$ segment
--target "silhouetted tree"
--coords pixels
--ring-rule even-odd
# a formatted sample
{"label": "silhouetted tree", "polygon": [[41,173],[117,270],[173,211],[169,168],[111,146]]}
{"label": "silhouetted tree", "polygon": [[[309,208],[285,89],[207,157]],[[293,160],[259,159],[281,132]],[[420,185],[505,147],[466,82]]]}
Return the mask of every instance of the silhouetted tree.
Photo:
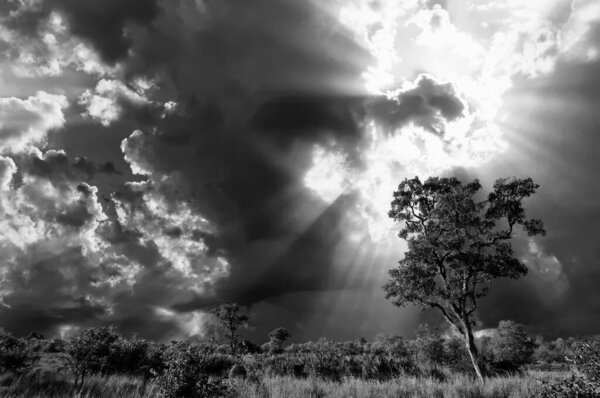
{"label": "silhouetted tree", "polygon": [[232,354],[237,355],[239,338],[237,331],[237,329],[248,321],[249,317],[241,313],[238,305],[234,303],[226,303],[228,304],[223,304],[211,311],[217,318],[222,326],[226,329],[229,346]]}
{"label": "silhouetted tree", "polygon": [[497,278],[519,278],[527,273],[527,268],[514,257],[510,241],[513,236],[515,226],[521,225],[529,236],[545,234],[542,222],[536,219],[527,219],[521,202],[536,192],[538,186],[530,179],[497,179],[487,198],[479,201],[474,198],[482,188],[478,180],[465,184],[454,178],[431,177],[423,183],[416,177],[412,179],[405,179],[394,193],[389,216],[396,221],[405,222],[398,236],[408,242],[408,250],[396,269],[390,270],[390,279],[384,288],[387,298],[392,298],[395,305],[402,306],[411,303],[426,309],[432,308],[440,311],[447,321],[456,327],[464,338],[477,378],[484,380],[478,361],[478,354],[472,330],[474,325],[473,318],[478,299],[486,295],[492,281]]}

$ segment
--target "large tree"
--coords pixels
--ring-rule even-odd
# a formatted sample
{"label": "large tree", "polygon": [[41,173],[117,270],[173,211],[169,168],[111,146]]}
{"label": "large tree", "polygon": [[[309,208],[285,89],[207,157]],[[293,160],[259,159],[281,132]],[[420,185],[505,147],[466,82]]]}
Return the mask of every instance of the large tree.
{"label": "large tree", "polygon": [[500,179],[495,182],[493,189],[486,198],[479,193],[481,186],[478,180],[465,184],[455,178],[432,177],[423,182],[416,178],[403,180],[395,193],[388,216],[404,223],[398,236],[408,242],[408,250],[396,269],[390,270],[390,279],[384,287],[387,298],[392,298],[395,305],[404,306],[410,303],[425,309],[437,309],[447,321],[456,327],[463,337],[478,379],[484,380],[478,361],[478,354],[473,335],[474,315],[479,299],[486,295],[492,281],[498,278],[519,278],[527,273],[527,268],[514,257],[510,241],[514,234],[516,226],[521,226],[529,236],[545,235],[542,222],[537,219],[527,219],[522,201],[535,193],[538,186],[530,179]]}

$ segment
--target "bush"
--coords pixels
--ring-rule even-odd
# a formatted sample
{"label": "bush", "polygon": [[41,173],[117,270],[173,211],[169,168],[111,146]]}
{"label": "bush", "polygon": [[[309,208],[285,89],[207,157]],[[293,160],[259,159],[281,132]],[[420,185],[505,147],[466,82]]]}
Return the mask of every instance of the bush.
{"label": "bush", "polygon": [[490,346],[493,356],[493,366],[498,370],[512,372],[516,371],[522,366],[531,362],[536,346],[532,340],[527,334],[522,325],[517,324],[512,321],[501,321],[495,335],[492,337]]}
{"label": "bush", "polygon": [[146,379],[156,376],[162,372],[164,368],[164,363],[163,356],[164,346],[160,344],[136,337],[129,339],[119,337],[112,345],[106,362],[105,373],[116,374],[123,374],[142,377]]}
{"label": "bush", "polygon": [[108,373],[110,369],[110,363],[109,359],[111,354],[115,348],[120,337],[112,327],[99,327],[85,330],[79,334],[68,339],[66,346],[66,351],[69,356],[69,365],[74,376],[75,380],[75,389],[78,390],[82,387],[86,376],[93,373]]}
{"label": "bush", "polygon": [[29,368],[33,361],[33,357],[25,341],[15,337],[0,328],[0,372],[6,372],[8,371],[18,373],[23,371]]}
{"label": "bush", "polygon": [[166,349],[165,356],[165,368],[163,373],[158,379],[159,395],[164,398],[199,398],[222,397],[228,395],[229,391],[228,385],[224,382],[222,378],[209,375],[206,371],[206,359],[209,353],[206,347],[193,346],[186,342],[175,342]]}
{"label": "bush", "polygon": [[579,373],[574,375],[570,378],[557,383],[547,385],[546,389],[542,395],[543,398],[577,398],[600,397],[600,340],[595,339],[585,341],[573,342],[569,348],[571,355],[567,358],[575,367]]}

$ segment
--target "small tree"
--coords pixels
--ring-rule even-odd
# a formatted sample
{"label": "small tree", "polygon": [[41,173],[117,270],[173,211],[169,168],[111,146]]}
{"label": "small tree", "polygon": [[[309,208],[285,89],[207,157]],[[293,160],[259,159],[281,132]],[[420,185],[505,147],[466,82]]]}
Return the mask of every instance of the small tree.
{"label": "small tree", "polygon": [[249,317],[241,313],[238,305],[234,303],[226,303],[228,304],[223,304],[211,311],[217,318],[222,326],[226,329],[228,341],[232,355],[236,355],[238,350],[239,334],[238,336],[237,329],[248,321]]}
{"label": "small tree", "polygon": [[279,353],[283,351],[283,346],[285,343],[291,336],[290,332],[286,328],[280,327],[275,329],[269,333],[269,342],[264,345],[265,348],[272,353]]}
{"label": "small tree", "polygon": [[495,334],[491,340],[491,348],[493,355],[494,363],[497,368],[504,370],[513,371],[517,369],[521,366],[530,362],[535,351],[536,345],[527,334],[523,326],[512,321],[501,321]]}
{"label": "small tree", "polygon": [[538,186],[530,179],[497,179],[487,198],[477,201],[475,197],[482,187],[477,179],[465,185],[455,178],[431,177],[423,183],[416,177],[412,179],[405,179],[394,193],[389,216],[396,221],[405,222],[398,236],[408,242],[408,249],[398,268],[390,270],[390,279],[384,288],[387,298],[392,298],[395,305],[402,306],[412,303],[422,308],[439,310],[448,322],[456,327],[463,337],[477,377],[483,381],[483,376],[478,363],[478,355],[473,334],[473,315],[477,307],[478,299],[486,295],[492,281],[498,278],[519,278],[527,273],[527,268],[514,257],[510,241],[513,236],[515,226],[521,225],[529,236],[545,234],[542,222],[536,219],[527,220],[522,204],[522,200],[535,193]]}
{"label": "small tree", "polygon": [[66,351],[69,356],[68,360],[69,366],[74,376],[74,385],[75,391],[79,391],[83,386],[86,375],[100,372],[104,373],[108,371],[110,357],[117,345],[120,337],[113,327],[98,327],[84,330],[79,334],[68,339],[66,345]]}

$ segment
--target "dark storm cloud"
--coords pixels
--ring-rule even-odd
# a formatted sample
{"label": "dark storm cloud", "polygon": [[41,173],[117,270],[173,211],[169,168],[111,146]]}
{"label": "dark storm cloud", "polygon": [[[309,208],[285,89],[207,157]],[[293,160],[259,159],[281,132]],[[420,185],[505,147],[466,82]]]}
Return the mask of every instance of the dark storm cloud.
{"label": "dark storm cloud", "polygon": [[[316,3],[291,0],[151,1],[47,0],[39,10],[14,16],[14,26],[34,35],[41,20],[53,9],[65,15],[72,33],[92,44],[107,62],[121,62],[126,86],[139,77],[157,80],[148,96],[151,104],[132,101],[122,93],[113,98],[121,110],[120,118],[105,128],[83,124],[71,126],[66,134],[89,151],[100,151],[110,143],[117,152],[118,141],[140,128],[123,146],[127,161],[140,172],[137,181],[149,178],[147,185],[137,191],[122,183],[133,178],[119,158],[93,154],[71,160],[57,151],[32,159],[29,174],[53,181],[65,180],[71,185],[106,172],[119,179],[116,193],[102,207],[110,220],[99,233],[116,253],[113,258],[98,260],[93,268],[80,257],[81,244],[56,257],[48,254],[34,264],[34,282],[6,299],[15,311],[2,310],[2,320],[12,327],[28,333],[36,316],[42,321],[40,328],[51,331],[61,324],[115,323],[121,330],[158,338],[170,337],[179,325],[156,310],[174,310],[177,316],[212,307],[225,300],[250,305],[271,300],[269,306],[287,294],[334,290],[350,278],[334,266],[339,245],[345,236],[348,209],[355,205],[353,196],[343,196],[329,206],[306,188],[303,180],[316,144],[359,157],[363,143],[364,123],[372,119],[390,132],[411,123],[442,136],[444,124],[466,115],[469,109],[451,85],[422,75],[414,87],[391,98],[367,96],[363,88],[363,72],[371,60],[366,50],[356,44],[350,32]],[[165,254],[192,255],[176,245],[182,242],[204,244],[201,261],[191,261],[193,271],[204,272],[219,255],[230,261],[229,275],[195,294]],[[529,312],[517,316],[543,319],[556,313],[543,301],[521,288],[522,296],[491,296],[483,321],[488,324],[510,317],[508,307],[514,310],[529,308],[514,302],[531,304]],[[598,91],[588,88],[586,78],[597,79],[593,69],[564,64],[553,77],[567,82],[560,73],[585,79],[573,91],[588,90],[591,102]],[[76,207],[54,216],[61,225],[80,230],[90,216],[86,207]],[[139,265],[134,286],[111,288],[105,283],[110,277],[120,278],[132,266]],[[207,217],[214,229],[192,229],[184,216],[187,212]],[[584,278],[572,273],[569,303],[584,299],[572,287],[584,288]],[[568,264],[567,236],[563,241],[551,241],[557,256]],[[597,251],[580,243],[581,263],[588,263]],[[553,214],[546,222],[551,235],[564,220]],[[85,200],[93,192],[83,184],[77,191]],[[177,103],[169,112],[157,105],[166,101]],[[159,214],[153,213],[157,203],[167,208]],[[541,176],[543,186],[550,185],[553,178]],[[309,301],[308,294],[296,294],[297,300]],[[82,301],[85,292],[92,292],[92,301]],[[510,285],[500,285],[496,291],[515,289]],[[567,229],[575,237],[578,230],[574,225]],[[566,150],[572,164],[580,161]],[[64,287],[73,285],[77,288],[69,294]],[[581,216],[565,212],[582,223]],[[117,210],[131,217],[118,218]],[[598,233],[591,225],[585,233]],[[35,289],[47,278],[39,293]],[[294,320],[301,323],[306,313]],[[29,303],[42,302],[33,309]]]}
{"label": "dark storm cloud", "polygon": [[[332,255],[340,235],[337,231],[348,203],[337,203],[320,215],[327,205],[304,188],[303,177],[311,162],[314,143],[357,147],[360,143],[366,95],[344,92],[350,84],[335,87],[340,80],[361,86],[363,63],[369,57],[351,40],[351,34],[330,16],[308,3],[288,1],[247,2],[205,2],[202,9],[187,10],[198,21],[195,26],[186,26],[186,18],[177,7],[169,7],[154,23],[163,29],[141,34],[134,48],[136,56],[126,66],[132,75],[146,71],[158,71],[169,79],[163,83],[165,95],[172,91],[178,106],[159,123],[156,133],[147,131],[125,147],[134,161],[151,168],[154,176],[178,174],[177,189],[192,206],[216,225],[217,233],[209,234],[200,231],[195,235],[208,245],[208,253],[225,252],[230,262],[230,275],[217,283],[214,292],[175,302],[171,307],[182,313],[208,307],[224,299],[248,305],[292,291],[322,290],[331,287]],[[175,228],[162,231],[169,237],[180,233]]]}
{"label": "dark storm cloud", "polygon": [[56,333],[58,325],[67,324],[74,324],[83,325],[94,320],[106,310],[104,306],[92,302],[85,298],[89,293],[89,266],[80,246],[63,249],[57,254],[42,247],[37,248],[31,247],[31,257],[38,259],[32,264],[28,264],[28,275],[23,274],[22,269],[16,268],[6,278],[12,281],[11,287],[15,290],[5,300],[5,304],[10,307],[0,307],[0,317],[4,325],[18,334],[24,335],[32,331],[41,331],[45,333]]}
{"label": "dark storm cloud", "polygon": [[[116,222],[107,229],[105,238],[112,243],[116,251],[142,267],[136,278],[136,289],[129,295],[111,295],[111,320],[124,329],[135,330],[132,315],[141,324],[151,324],[158,319],[152,308],[168,306],[183,314],[228,300],[248,305],[289,293],[333,289],[341,282],[333,276],[337,244],[343,239],[345,216],[355,198],[347,196],[328,206],[304,187],[304,173],[311,164],[314,144],[336,147],[358,157],[362,143],[363,123],[371,117],[391,130],[413,122],[441,135],[439,124],[461,116],[465,108],[451,86],[423,76],[414,89],[399,94],[397,99],[370,98],[364,93],[362,74],[371,56],[355,42],[351,34],[332,16],[308,2],[280,1],[160,2],[161,11],[132,7],[140,2],[79,3],[53,0],[47,6],[66,14],[71,32],[89,41],[108,62],[120,60],[128,78],[159,78],[151,99],[174,100],[178,105],[161,119],[161,111],[152,104],[140,106],[121,94],[115,98],[124,118],[139,121],[144,132],[125,146],[126,157],[158,181],[176,176],[169,184],[155,183],[151,188],[174,206],[184,202],[214,223],[216,231],[185,231],[185,225],[169,225],[165,215],[149,214],[142,194],[122,189],[112,198],[148,222],[124,226]],[[185,282],[164,264],[165,247],[157,247],[146,229],[150,223],[164,224],[159,233],[174,243],[182,239],[205,243],[207,260],[225,253],[230,263],[230,273],[204,294],[181,294]],[[102,167],[80,158],[71,168],[90,176]],[[125,39],[123,28],[132,21],[136,26]],[[74,224],[78,215],[69,213],[61,219]],[[99,36],[98,25],[105,22],[108,34]],[[106,7],[89,23],[95,7]],[[106,212],[114,220],[113,204],[108,203]],[[168,322],[164,321],[161,337],[168,334]],[[68,160],[56,158],[66,171]],[[100,266],[105,278],[113,270]],[[38,172],[48,174],[40,163]]]}
{"label": "dark storm cloud", "polygon": [[[145,25],[149,23],[157,16],[159,9],[156,0],[105,0],[101,1],[91,0],[43,0],[38,3],[34,3],[30,8],[23,8],[18,12],[13,12],[7,25],[25,34],[35,35],[41,22],[53,11],[59,12],[66,17],[71,32],[92,44],[98,51],[104,60],[110,64],[115,63],[126,56],[131,45],[131,40],[128,36],[126,29],[129,24],[134,23]],[[16,11],[15,5],[12,11]]]}
{"label": "dark storm cloud", "polygon": [[[600,292],[597,287],[600,283],[600,245],[595,237],[600,234],[600,226],[596,221],[600,215],[600,195],[596,181],[600,171],[597,150],[600,145],[600,117],[596,109],[600,101],[600,62],[573,59],[560,61],[551,75],[531,81],[521,81],[509,95],[517,101],[520,97],[531,95],[544,100],[523,108],[508,108],[516,113],[526,110],[527,122],[523,128],[516,123],[515,132],[531,138],[525,142],[513,137],[512,146],[521,156],[516,163],[494,162],[493,169],[497,175],[515,174],[531,176],[541,186],[535,200],[531,199],[528,212],[543,219],[548,235],[539,242],[545,253],[559,261],[566,284],[559,284],[566,290],[557,289],[556,280],[543,273],[530,272],[523,282],[503,282],[493,292],[482,312],[482,320],[491,327],[499,320],[512,318],[529,325],[536,332],[561,336],[592,334],[597,333],[600,323],[593,315],[600,311]],[[600,24],[593,24],[588,33],[588,45],[597,49],[600,45]],[[553,263],[550,272],[556,272],[557,264]],[[527,247],[521,247],[521,253],[526,253]]]}
{"label": "dark storm cloud", "polygon": [[443,135],[443,125],[445,121],[451,121],[463,115],[466,107],[465,103],[459,97],[451,83],[440,83],[431,77],[422,74],[417,80],[415,88],[400,92],[396,97],[389,99],[384,97],[380,97],[373,100],[369,107],[372,115],[384,128],[393,131],[410,121],[436,134]]}
{"label": "dark storm cloud", "polygon": [[92,181],[96,173],[115,174],[119,173],[111,162],[97,164],[84,157],[77,157],[72,161],[64,151],[49,150],[44,153],[37,153],[15,157],[19,165],[29,174],[50,180],[55,183],[59,183],[75,181]]}

